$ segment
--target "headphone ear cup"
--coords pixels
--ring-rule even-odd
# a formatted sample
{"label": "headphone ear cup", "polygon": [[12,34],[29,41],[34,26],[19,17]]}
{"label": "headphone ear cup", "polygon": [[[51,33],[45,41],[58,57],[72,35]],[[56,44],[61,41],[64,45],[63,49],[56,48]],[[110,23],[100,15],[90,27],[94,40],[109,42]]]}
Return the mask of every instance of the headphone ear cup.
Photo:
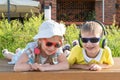
{"label": "headphone ear cup", "polygon": [[78,40],[78,41],[81,48],[82,48],[82,41],[80,36]]}
{"label": "headphone ear cup", "polygon": [[102,44],[102,48],[104,48],[107,44],[107,40],[105,39],[104,39]]}
{"label": "headphone ear cup", "polygon": [[102,37],[99,44],[101,48],[103,48],[107,45],[107,41],[105,37],[104,35],[103,39]]}

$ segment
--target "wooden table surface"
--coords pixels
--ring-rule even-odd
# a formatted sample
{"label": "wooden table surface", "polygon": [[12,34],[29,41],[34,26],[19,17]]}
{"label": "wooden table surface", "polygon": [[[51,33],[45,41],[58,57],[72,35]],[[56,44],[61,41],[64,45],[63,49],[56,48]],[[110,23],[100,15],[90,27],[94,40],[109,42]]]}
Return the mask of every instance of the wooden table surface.
{"label": "wooden table surface", "polygon": [[72,69],[65,71],[59,71],[43,72],[14,72],[13,70],[13,66],[15,65],[9,65],[7,64],[8,60],[0,59],[0,80],[120,80],[120,58],[114,58],[115,64],[114,66],[108,69],[104,69],[100,71],[92,71],[77,69]]}

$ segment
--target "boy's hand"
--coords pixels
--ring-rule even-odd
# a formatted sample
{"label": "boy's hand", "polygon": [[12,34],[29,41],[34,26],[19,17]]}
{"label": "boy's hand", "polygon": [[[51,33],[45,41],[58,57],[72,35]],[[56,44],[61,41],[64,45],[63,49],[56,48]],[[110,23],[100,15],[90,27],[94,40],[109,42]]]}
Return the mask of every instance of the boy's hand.
{"label": "boy's hand", "polygon": [[89,66],[89,70],[96,71],[102,70],[102,67],[97,64],[90,64]]}

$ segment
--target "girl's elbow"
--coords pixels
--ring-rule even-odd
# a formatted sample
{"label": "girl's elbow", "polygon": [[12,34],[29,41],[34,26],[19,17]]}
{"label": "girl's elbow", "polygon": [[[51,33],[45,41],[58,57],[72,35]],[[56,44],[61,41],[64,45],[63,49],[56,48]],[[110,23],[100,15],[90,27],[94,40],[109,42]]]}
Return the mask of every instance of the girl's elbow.
{"label": "girl's elbow", "polygon": [[20,71],[19,67],[16,65],[15,65],[13,69],[15,72]]}
{"label": "girl's elbow", "polygon": [[16,68],[16,64],[13,69],[14,71],[18,71],[17,66]]}
{"label": "girl's elbow", "polygon": [[65,70],[69,69],[70,68],[68,62],[67,62],[63,64],[65,65],[64,66]]}

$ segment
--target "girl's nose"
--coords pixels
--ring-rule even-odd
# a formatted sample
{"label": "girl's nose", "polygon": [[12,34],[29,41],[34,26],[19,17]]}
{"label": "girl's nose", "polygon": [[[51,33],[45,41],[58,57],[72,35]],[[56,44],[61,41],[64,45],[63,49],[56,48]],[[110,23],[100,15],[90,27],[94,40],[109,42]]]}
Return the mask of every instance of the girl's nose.
{"label": "girl's nose", "polygon": [[49,46],[49,49],[54,50],[57,48],[55,46],[51,46],[50,48]]}

